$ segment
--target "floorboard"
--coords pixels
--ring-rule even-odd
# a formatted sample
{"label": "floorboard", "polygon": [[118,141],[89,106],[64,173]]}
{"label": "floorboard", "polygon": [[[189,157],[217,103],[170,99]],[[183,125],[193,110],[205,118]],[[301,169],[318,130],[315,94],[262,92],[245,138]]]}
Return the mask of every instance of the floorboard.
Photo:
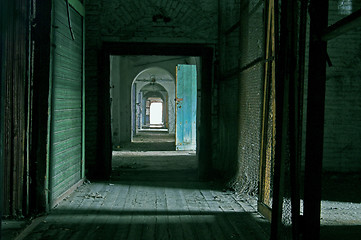
{"label": "floorboard", "polygon": [[269,238],[269,223],[262,218],[250,204],[248,200],[232,192],[224,191],[211,183],[197,181],[196,157],[194,153],[187,153],[183,152],[176,158],[177,152],[164,152],[161,157],[157,158],[158,152],[128,152],[123,154],[118,152],[112,180],[108,182],[86,182],[63,201],[33,229],[23,238],[32,240],[49,239],[113,239],[136,240],[191,240],[250,239],[263,240]]}

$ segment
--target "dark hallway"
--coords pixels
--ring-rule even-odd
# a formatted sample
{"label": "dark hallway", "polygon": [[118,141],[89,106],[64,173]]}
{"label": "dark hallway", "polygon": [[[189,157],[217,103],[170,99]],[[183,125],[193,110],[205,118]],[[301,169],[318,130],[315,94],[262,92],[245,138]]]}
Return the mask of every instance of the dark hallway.
{"label": "dark hallway", "polygon": [[359,239],[361,232],[361,136],[361,0],[51,0],[1,0],[0,5],[0,205],[1,239],[263,239],[280,240]]}

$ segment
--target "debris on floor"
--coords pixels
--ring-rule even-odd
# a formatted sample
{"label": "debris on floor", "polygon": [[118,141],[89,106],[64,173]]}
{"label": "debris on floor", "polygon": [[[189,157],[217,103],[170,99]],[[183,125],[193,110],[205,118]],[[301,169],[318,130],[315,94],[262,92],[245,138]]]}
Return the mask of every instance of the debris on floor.
{"label": "debris on floor", "polygon": [[84,196],[84,198],[88,199],[93,198],[93,199],[100,198],[105,199],[105,196],[103,196],[99,193],[98,192],[94,193],[89,193]]}

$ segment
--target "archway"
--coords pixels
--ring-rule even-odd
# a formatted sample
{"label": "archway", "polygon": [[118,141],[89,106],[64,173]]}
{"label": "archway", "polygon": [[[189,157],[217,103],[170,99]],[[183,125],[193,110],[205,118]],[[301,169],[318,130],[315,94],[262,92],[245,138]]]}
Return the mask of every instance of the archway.
{"label": "archway", "polygon": [[156,101],[156,99],[149,100],[149,98],[154,98],[161,99],[162,105],[162,119],[163,125],[157,127],[161,127],[164,131],[166,129],[171,134],[175,134],[175,81],[173,75],[163,68],[157,67],[151,67],[143,70],[137,74],[132,83],[131,96],[131,112],[132,132],[131,137],[133,138],[137,133],[139,131],[150,127],[149,116],[150,118],[150,104]]}
{"label": "archway", "polygon": [[[153,91],[155,90],[148,91],[149,87],[147,84],[146,86],[142,88],[139,95],[142,99],[140,115],[138,118],[140,123],[137,127],[139,128],[137,129],[151,128],[150,123],[150,119],[151,117],[150,112],[150,108],[153,103],[161,103],[163,112],[162,113],[162,118],[163,128],[168,130],[168,126],[169,124],[167,115],[168,116],[169,115],[168,110],[168,96],[167,91],[163,90]],[[161,85],[159,88],[161,89]]]}

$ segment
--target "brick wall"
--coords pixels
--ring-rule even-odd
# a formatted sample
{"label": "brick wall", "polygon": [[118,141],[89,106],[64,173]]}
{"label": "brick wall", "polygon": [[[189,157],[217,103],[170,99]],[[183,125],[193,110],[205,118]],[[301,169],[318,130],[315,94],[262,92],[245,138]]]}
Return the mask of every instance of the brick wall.
{"label": "brick wall", "polygon": [[[213,160],[213,167],[219,172],[220,176],[226,180],[228,180],[238,173],[237,158],[237,135],[238,123],[237,119],[238,105],[238,74],[237,69],[239,65],[239,61],[238,61],[240,53],[239,44],[239,27],[233,28],[231,27],[239,21],[240,6],[239,1],[227,0],[225,1],[221,1],[220,8],[220,39],[219,60],[220,64],[219,69],[219,77],[217,86],[218,90],[217,95],[218,106],[216,115],[218,116],[217,129],[215,129],[214,140],[215,150]],[[228,29],[234,29],[231,31]]]}
{"label": "brick wall", "polygon": [[[327,73],[325,104],[323,170],[330,172],[356,172],[361,170],[361,147],[360,149],[361,140],[360,136],[361,130],[361,62],[361,29],[357,28],[328,42],[328,52],[332,65],[327,67]],[[331,0],[329,3],[329,25],[333,24],[356,10],[361,8],[361,1],[341,1]],[[307,90],[307,79],[308,55],[306,55],[305,94],[305,99],[303,133],[303,140],[305,141],[306,130]],[[303,150],[303,161],[306,153]]]}
{"label": "brick wall", "polygon": [[[325,120],[324,147],[323,170],[328,171],[355,172],[361,170],[361,70],[361,28],[351,30],[351,31],[328,42],[328,53],[333,65],[327,68],[326,96],[325,103]],[[329,26],[352,12],[361,8],[361,1],[339,1],[331,0],[329,8]]]}
{"label": "brick wall", "polygon": [[[251,194],[255,194],[257,192],[259,177],[260,146],[261,140],[261,118],[262,120],[261,110],[263,98],[263,75],[264,63],[260,62],[241,72],[239,90],[239,140],[238,159],[240,166],[239,180],[241,184],[240,188]],[[263,14],[264,8],[263,3],[253,0],[249,0],[247,6],[246,1],[241,13],[243,22],[248,23],[241,26],[241,56],[240,63],[241,68],[260,58],[264,59],[264,52],[263,47],[264,41],[264,31]]]}
{"label": "brick wall", "polygon": [[[263,57],[263,44],[264,40],[263,31],[263,4],[259,4],[259,1],[229,1],[222,1],[221,12],[220,64],[221,63],[220,69],[221,75],[219,83],[219,109],[218,154],[215,165],[233,186],[251,193],[255,193],[257,189],[259,174],[259,163],[261,124],[261,115],[263,76],[263,63],[259,63],[247,69],[243,68],[258,58]],[[241,25],[234,27],[239,20]]]}
{"label": "brick wall", "polygon": [[133,0],[122,1],[108,0],[102,0],[103,5],[100,11],[101,35],[105,38],[117,41],[148,41],[164,41],[168,39],[179,41],[179,39],[189,41],[193,40],[200,41],[216,41],[217,27],[217,1],[195,0],[176,1],[166,0],[151,1]]}

